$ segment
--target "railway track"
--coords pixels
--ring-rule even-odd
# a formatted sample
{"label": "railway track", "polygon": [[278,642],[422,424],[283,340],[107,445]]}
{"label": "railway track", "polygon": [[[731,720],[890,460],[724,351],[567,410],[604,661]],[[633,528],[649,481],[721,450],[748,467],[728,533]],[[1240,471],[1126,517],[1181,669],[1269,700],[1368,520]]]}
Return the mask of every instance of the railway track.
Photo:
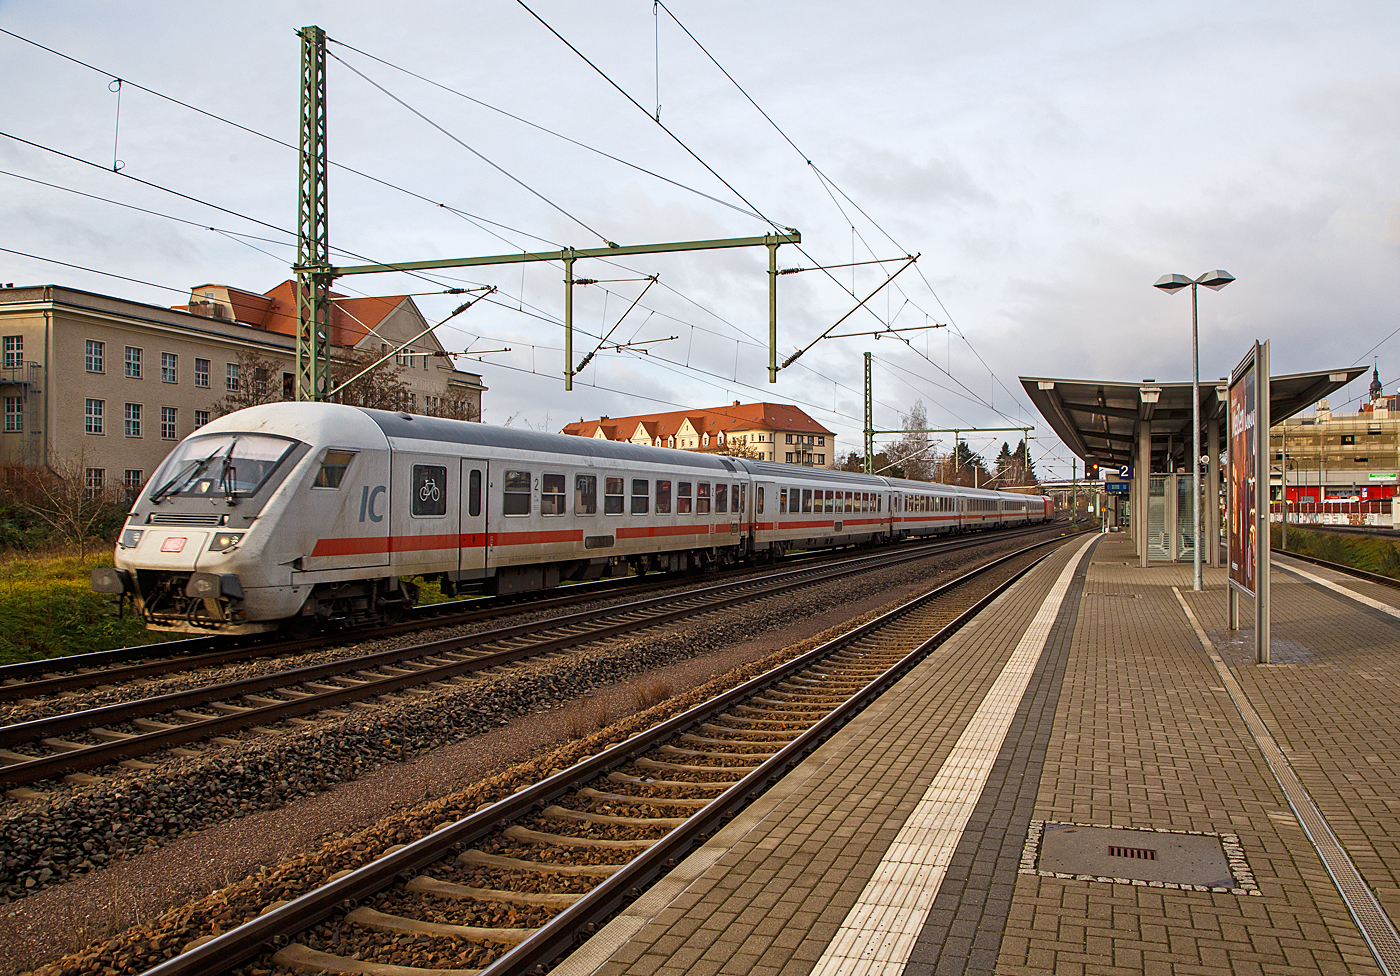
{"label": "railway track", "polygon": [[1316,557],[1274,547],[1270,550],[1274,553],[1307,562],[1371,582],[1394,588],[1400,588],[1400,580],[1387,576],[1326,560]]}
{"label": "railway track", "polygon": [[567,586],[567,592],[527,598],[516,597],[465,599],[415,607],[404,622],[349,631],[336,630],[306,638],[290,640],[262,635],[209,635],[180,640],[0,666],[0,702],[39,697],[258,658],[290,655],[346,642],[352,636],[357,643],[432,628],[476,623],[516,614],[551,610],[607,598],[619,592],[641,592],[678,586],[675,577],[667,579],[658,574],[655,579],[633,577]]}
{"label": "railway track", "polygon": [[186,951],[147,971],[146,976],[213,976],[256,958],[257,970],[356,973],[485,973],[489,976],[534,974],[562,956],[898,680],[1062,541],[1057,537],[1002,556],[774,669],[617,745],[366,864],[213,938],[196,940]]}
{"label": "railway track", "polygon": [[[192,744],[319,713],[333,719],[349,715],[345,708],[372,708],[371,699],[432,685],[439,688],[470,680],[470,675],[595,642],[831,581],[858,572],[869,572],[927,557],[985,545],[990,539],[980,538],[954,540],[910,550],[864,555],[762,576],[705,586],[684,594],[671,593],[540,621],[530,622],[89,709],[45,717],[0,728],[0,789],[16,790],[57,777],[78,785],[96,781],[87,771],[118,762],[129,769],[151,768],[138,757],[173,748],[176,755],[189,755]],[[992,537],[1003,539],[1046,532],[1044,527]],[[18,800],[32,795],[21,791],[10,795]]]}
{"label": "railway track", "polygon": [[[572,584],[550,593],[454,600],[414,607],[408,614],[409,619],[397,623],[346,630],[333,630],[302,639],[289,639],[275,635],[212,635],[0,666],[0,703],[38,698],[256,659],[291,655],[342,644],[353,638],[356,643],[441,627],[469,625],[524,613],[546,612],[621,595],[677,589],[686,584],[674,575],[657,573],[642,577],[631,577]],[[815,563],[832,557],[829,552],[816,552],[784,557],[783,563]],[[744,575],[753,572],[752,566],[725,572]]]}

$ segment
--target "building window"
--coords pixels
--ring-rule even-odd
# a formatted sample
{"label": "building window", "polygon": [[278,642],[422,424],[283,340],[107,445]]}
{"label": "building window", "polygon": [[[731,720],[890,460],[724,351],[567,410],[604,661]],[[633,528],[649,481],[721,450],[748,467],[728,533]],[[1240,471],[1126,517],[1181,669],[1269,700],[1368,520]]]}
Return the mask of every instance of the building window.
{"label": "building window", "polygon": [[295,400],[295,376],[293,373],[284,371],[282,374],[282,396],[284,400]]}
{"label": "building window", "polygon": [[104,493],[105,483],[105,468],[85,468],[85,488],[89,499],[99,497]]}
{"label": "building window", "polygon": [[817,438],[817,446],[825,446],[825,439],[824,435],[819,435]]}
{"label": "building window", "polygon": [[142,378],[142,348],[126,346],[125,351],[125,377],[138,379]]}
{"label": "building window", "polygon": [[134,500],[139,493],[144,480],[143,475],[143,471],[139,469],[125,469],[123,479],[123,484],[128,500]]}
{"label": "building window", "polygon": [[89,434],[104,434],[104,400],[88,398],[85,402],[85,432]]}
{"label": "building window", "polygon": [[161,381],[167,383],[177,383],[177,354],[161,352]]}
{"label": "building window", "polygon": [[124,432],[126,437],[141,437],[141,423],[142,405],[135,403],[126,403],[124,410]]}
{"label": "building window", "polygon": [[196,428],[201,427],[208,423],[209,419],[209,410],[194,410],[194,425]]}
{"label": "building window", "polygon": [[786,452],[786,463],[793,463],[793,452]]}
{"label": "building window", "polygon": [[177,440],[177,408],[164,406],[161,408],[160,429],[160,438],[166,440]]}
{"label": "building window", "polygon": [[194,382],[196,387],[208,388],[210,384],[210,361],[207,359],[196,358],[194,369]]}
{"label": "building window", "polygon": [[240,368],[238,364],[234,363],[226,363],[226,390],[230,392],[237,392],[240,388]]}
{"label": "building window", "polygon": [[793,435],[789,433],[786,436],[786,444],[793,444]]}
{"label": "building window", "polygon": [[18,335],[3,337],[3,350],[4,356],[3,363],[5,369],[17,369],[22,367],[24,362],[23,351],[23,335]]}
{"label": "building window", "polygon": [[96,373],[105,373],[105,342],[91,339],[85,341],[85,368],[87,372]]}
{"label": "building window", "polygon": [[23,430],[23,396],[5,396],[5,413],[4,430],[8,432],[17,432]]}
{"label": "building window", "polygon": [[820,453],[816,455],[816,463],[819,465],[825,465],[825,455]]}

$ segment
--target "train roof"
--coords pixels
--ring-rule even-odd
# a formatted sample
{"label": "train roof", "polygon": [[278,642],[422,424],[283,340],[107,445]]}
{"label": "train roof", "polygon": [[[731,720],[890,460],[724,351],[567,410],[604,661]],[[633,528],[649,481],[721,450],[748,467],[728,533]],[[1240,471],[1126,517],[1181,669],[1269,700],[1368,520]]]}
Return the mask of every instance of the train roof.
{"label": "train roof", "polygon": [[663,463],[736,473],[740,469],[735,458],[584,437],[488,425],[479,423],[357,407],[390,438],[437,441],[513,450],[603,458],[649,463]]}

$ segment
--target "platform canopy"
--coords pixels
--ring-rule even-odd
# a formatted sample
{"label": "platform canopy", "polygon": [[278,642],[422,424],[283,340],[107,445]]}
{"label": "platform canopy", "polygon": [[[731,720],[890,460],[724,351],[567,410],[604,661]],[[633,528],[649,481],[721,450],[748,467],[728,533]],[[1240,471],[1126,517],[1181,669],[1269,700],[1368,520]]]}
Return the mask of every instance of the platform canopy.
{"label": "platform canopy", "polygon": [[[1153,441],[1153,470],[1175,470],[1177,457],[1187,460],[1191,433],[1191,382],[1123,382],[1043,377],[1021,377],[1021,382],[1038,410],[1069,449],[1089,464],[1114,467],[1135,462],[1135,444],[1142,424],[1149,425]],[[1272,376],[1270,406],[1272,423],[1277,424],[1347,385],[1366,371],[1363,365],[1335,370]],[[1227,382],[1202,380],[1200,388],[1203,437],[1209,423],[1218,424],[1223,439]]]}

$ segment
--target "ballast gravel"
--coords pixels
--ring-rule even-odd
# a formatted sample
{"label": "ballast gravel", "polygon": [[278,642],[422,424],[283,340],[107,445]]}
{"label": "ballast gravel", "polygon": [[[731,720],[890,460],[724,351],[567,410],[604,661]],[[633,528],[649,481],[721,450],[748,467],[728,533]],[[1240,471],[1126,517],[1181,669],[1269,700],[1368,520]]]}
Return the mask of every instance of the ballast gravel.
{"label": "ballast gravel", "polygon": [[[21,898],[65,879],[153,849],[176,838],[257,811],[293,803],[380,766],[538,715],[542,710],[677,661],[687,661],[765,633],[771,647],[793,630],[792,621],[832,618],[836,609],[917,589],[930,577],[947,575],[986,554],[984,549],[935,558],[863,576],[861,588],[837,582],[705,616],[703,621],[594,645],[566,657],[526,662],[446,690],[377,702],[372,711],[208,749],[202,756],[170,761],[145,774],[127,774],[96,786],[68,789],[44,802],[15,805],[0,818],[0,878],[6,899]],[[196,936],[238,923],[272,901],[298,894],[335,870],[358,864],[393,843],[399,843],[548,773],[814,645],[815,638],[736,671],[463,792],[391,817],[360,835],[330,841],[319,854],[303,856],[278,869],[264,869],[190,906],[168,913],[154,928],[139,924],[108,942],[103,952],[46,968],[47,974],[126,970],[140,959],[156,962]],[[207,868],[212,887],[242,876],[211,860]],[[0,972],[16,972],[21,959],[33,965],[45,956],[0,953],[15,962]],[[5,948],[14,927],[0,917],[0,950]],[[127,924],[115,914],[106,928],[117,932]],[[1002,541],[1003,551],[1026,545],[1025,539]],[[327,864],[324,873],[306,869],[311,862]]]}

